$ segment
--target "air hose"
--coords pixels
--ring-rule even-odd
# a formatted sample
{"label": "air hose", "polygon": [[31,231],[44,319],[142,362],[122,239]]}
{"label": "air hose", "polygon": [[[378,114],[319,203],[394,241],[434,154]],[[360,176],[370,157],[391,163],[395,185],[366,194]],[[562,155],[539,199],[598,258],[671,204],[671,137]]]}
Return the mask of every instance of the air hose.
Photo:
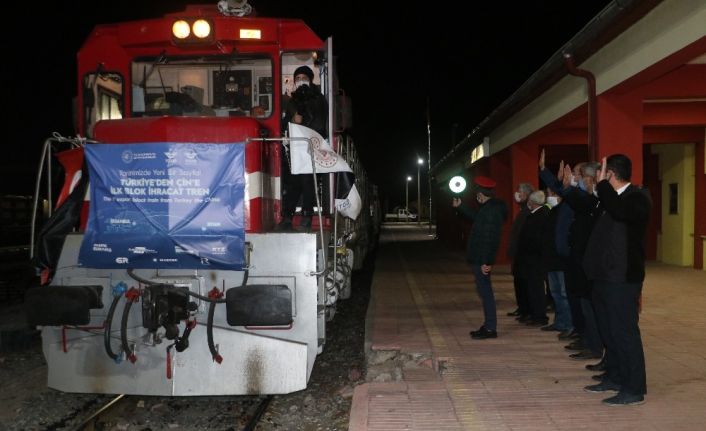
{"label": "air hose", "polygon": [[[223,292],[219,291],[215,286],[208,294],[210,305],[209,303],[209,308],[207,322],[207,341],[210,352],[214,361],[220,364],[223,359],[216,348],[213,337],[213,323],[216,304],[226,302],[223,298]],[[244,287],[247,283],[249,270],[246,268],[244,271],[243,280],[240,287]]]}
{"label": "air hose", "polygon": [[107,355],[117,363],[121,363],[121,356],[113,352],[111,345],[111,332],[112,322],[117,305],[121,297],[127,289],[127,285],[122,281],[113,286],[112,291],[114,297],[111,304],[105,323],[104,336],[104,344]]}
{"label": "air hose", "polygon": [[[209,350],[211,354],[214,361],[220,364],[223,359],[221,355],[218,352],[215,345],[213,337],[213,323],[215,311],[216,303],[215,301],[211,301],[209,306],[207,324],[207,339]],[[209,296],[215,300],[222,298],[223,295],[224,294],[215,287],[209,292]]]}
{"label": "air hose", "polygon": [[122,348],[127,358],[130,362],[135,363],[137,359],[134,353],[130,348],[127,338],[127,327],[130,309],[133,303],[138,301],[140,294],[139,290],[132,286],[125,294],[127,300],[122,315],[120,332]]}

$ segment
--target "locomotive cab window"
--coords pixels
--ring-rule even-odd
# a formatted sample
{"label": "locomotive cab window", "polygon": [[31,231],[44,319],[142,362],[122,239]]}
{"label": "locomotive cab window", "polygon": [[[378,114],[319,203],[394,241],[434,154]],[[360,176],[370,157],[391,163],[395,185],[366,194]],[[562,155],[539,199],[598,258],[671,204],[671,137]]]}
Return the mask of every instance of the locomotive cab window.
{"label": "locomotive cab window", "polygon": [[273,111],[268,97],[271,93],[271,86],[265,84],[272,79],[272,62],[269,56],[162,57],[156,58],[144,58],[134,61],[132,65],[132,116],[208,116],[231,117],[246,116],[260,118],[269,117]]}
{"label": "locomotive cab window", "polygon": [[[321,134],[325,139],[329,139],[328,128],[328,111],[332,104],[328,90],[328,69],[323,52],[309,51],[283,53],[281,60],[282,65],[281,80],[281,102],[282,115],[283,119],[294,118],[295,112],[304,115],[298,120],[300,124],[315,130]],[[312,102],[318,92],[326,103]]]}
{"label": "locomotive cab window", "polygon": [[86,126],[84,132],[86,136],[92,137],[93,126],[97,122],[102,120],[119,119],[123,118],[123,80],[122,76],[116,73],[90,73],[85,76],[84,81],[83,95],[84,101],[84,123]]}

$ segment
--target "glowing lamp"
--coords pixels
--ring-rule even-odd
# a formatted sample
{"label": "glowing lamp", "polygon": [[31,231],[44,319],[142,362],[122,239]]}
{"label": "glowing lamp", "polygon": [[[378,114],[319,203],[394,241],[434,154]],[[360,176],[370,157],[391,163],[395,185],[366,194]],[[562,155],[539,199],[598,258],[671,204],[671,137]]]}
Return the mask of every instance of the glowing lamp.
{"label": "glowing lamp", "polygon": [[211,26],[209,22],[203,19],[199,19],[194,22],[192,26],[193,34],[197,37],[202,39],[208,37],[211,32]]}
{"label": "glowing lamp", "polygon": [[466,181],[463,177],[459,176],[454,176],[449,182],[449,187],[452,192],[458,194],[463,192],[466,188]]}
{"label": "glowing lamp", "polygon": [[261,39],[261,30],[259,29],[240,29],[239,32],[239,37],[242,39]]}
{"label": "glowing lamp", "polygon": [[173,23],[172,30],[173,36],[177,39],[186,39],[190,34],[190,27],[188,23],[184,20],[179,20]]}

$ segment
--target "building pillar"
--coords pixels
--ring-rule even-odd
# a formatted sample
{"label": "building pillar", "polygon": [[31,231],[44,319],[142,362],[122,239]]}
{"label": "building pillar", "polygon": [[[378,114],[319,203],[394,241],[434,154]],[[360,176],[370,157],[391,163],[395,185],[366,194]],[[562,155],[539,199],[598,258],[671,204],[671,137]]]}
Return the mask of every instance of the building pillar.
{"label": "building pillar", "polygon": [[629,94],[625,95],[599,95],[597,103],[598,119],[598,139],[597,152],[599,160],[612,154],[619,153],[626,155],[632,162],[632,175],[631,182],[636,185],[642,183],[643,179],[643,125],[642,120],[643,104],[639,94]]}

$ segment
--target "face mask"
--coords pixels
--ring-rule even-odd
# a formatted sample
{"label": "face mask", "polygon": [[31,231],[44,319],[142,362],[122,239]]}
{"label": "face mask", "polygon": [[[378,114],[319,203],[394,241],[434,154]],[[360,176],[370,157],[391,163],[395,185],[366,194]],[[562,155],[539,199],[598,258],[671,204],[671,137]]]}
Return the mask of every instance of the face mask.
{"label": "face mask", "polygon": [[515,192],[514,197],[515,201],[518,203],[522,202],[521,195],[519,192]]}
{"label": "face mask", "polygon": [[554,196],[548,196],[547,199],[547,204],[552,208],[559,204],[558,199],[558,197]]}
{"label": "face mask", "polygon": [[303,85],[309,86],[309,81],[305,79],[300,79],[302,80],[296,80],[295,83],[295,88],[297,89],[301,87]]}
{"label": "face mask", "polygon": [[572,176],[570,180],[570,185],[574,187],[578,186],[579,183],[575,180],[576,179]]}
{"label": "face mask", "polygon": [[578,186],[581,190],[586,191],[587,191],[587,188],[585,183],[582,177],[578,181]]}

